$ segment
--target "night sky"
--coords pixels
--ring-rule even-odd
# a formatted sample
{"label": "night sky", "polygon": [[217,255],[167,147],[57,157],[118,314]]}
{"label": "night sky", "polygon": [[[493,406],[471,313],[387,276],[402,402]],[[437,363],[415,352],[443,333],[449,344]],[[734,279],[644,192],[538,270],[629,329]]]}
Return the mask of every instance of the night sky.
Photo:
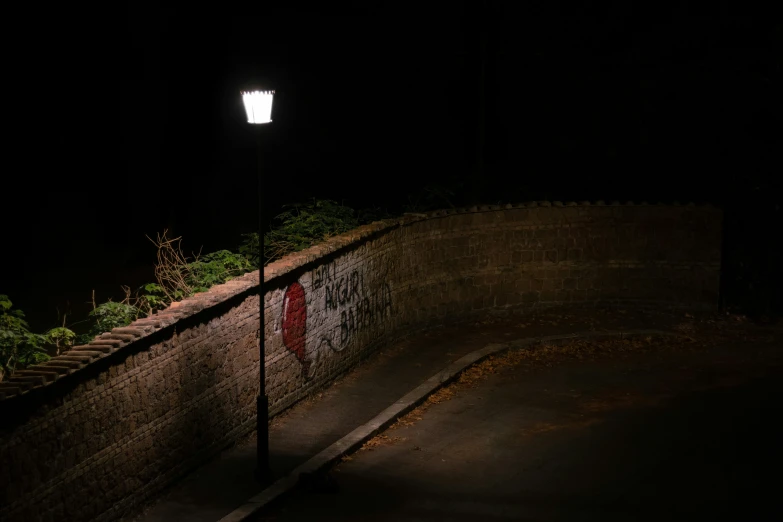
{"label": "night sky", "polygon": [[[60,312],[69,309],[74,321],[84,317],[93,288],[99,302],[121,298],[120,284],[135,287],[153,280],[154,246],[145,238],[167,229],[190,251],[232,249],[258,224],[256,136],[245,118],[239,91],[249,81],[277,90],[272,124],[264,129],[263,166],[268,221],[286,204],[316,198],[337,200],[353,207],[398,207],[427,183],[465,184],[454,204],[584,199],[711,202],[726,207],[731,249],[724,258],[730,266],[739,266],[738,251],[771,265],[780,259],[779,230],[782,65],[779,52],[783,31],[776,18],[745,3],[713,2],[598,2],[463,2],[355,2],[319,11],[244,3],[231,12],[150,8],[139,3],[99,12],[58,7],[43,17],[32,8],[6,16],[18,36],[7,59],[11,145],[2,184],[4,266],[0,290],[27,314],[35,331],[55,326]],[[479,96],[483,42],[484,104]],[[477,161],[483,120],[483,163]]]}

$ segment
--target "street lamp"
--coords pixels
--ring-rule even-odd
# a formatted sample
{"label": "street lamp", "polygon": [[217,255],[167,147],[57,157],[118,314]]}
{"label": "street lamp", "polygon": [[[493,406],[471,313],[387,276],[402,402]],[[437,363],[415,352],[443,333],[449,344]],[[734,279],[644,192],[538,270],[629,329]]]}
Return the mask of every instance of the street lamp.
{"label": "street lamp", "polygon": [[259,278],[260,316],[259,345],[260,350],[259,377],[260,383],[259,394],[257,398],[257,456],[256,479],[265,484],[271,482],[271,472],[269,464],[269,436],[268,429],[269,403],[265,385],[265,355],[264,270],[263,244],[264,230],[264,206],[262,172],[262,124],[271,123],[271,114],[274,91],[242,91],[242,96],[249,123],[256,126],[258,162],[259,232]]}

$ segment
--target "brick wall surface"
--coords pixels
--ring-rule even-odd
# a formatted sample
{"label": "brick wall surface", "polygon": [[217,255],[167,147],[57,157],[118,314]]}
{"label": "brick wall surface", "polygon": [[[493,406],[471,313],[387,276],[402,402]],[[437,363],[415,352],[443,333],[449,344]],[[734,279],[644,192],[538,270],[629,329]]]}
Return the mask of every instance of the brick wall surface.
{"label": "brick wall surface", "polygon": [[[265,270],[265,362],[271,415],[275,415],[355,365],[380,345],[428,326],[487,312],[523,312],[535,307],[615,305],[699,309],[717,308],[720,266],[721,212],[709,206],[568,204],[535,202],[517,206],[474,208],[385,221],[367,225],[269,265]],[[190,298],[166,310],[95,339],[92,343],[18,375],[0,388],[0,520],[115,520],[254,428],[258,375],[258,271]]]}

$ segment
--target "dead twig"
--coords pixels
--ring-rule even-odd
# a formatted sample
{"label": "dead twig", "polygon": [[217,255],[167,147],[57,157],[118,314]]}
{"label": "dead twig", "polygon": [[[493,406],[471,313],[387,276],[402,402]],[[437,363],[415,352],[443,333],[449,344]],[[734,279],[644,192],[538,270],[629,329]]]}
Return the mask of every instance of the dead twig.
{"label": "dead twig", "polygon": [[191,295],[194,290],[189,283],[191,277],[188,259],[181,250],[181,237],[173,238],[167,238],[167,229],[162,234],[158,234],[156,240],[146,236],[157,248],[157,263],[153,266],[156,279],[163,292],[170,302],[176,301],[183,296]]}

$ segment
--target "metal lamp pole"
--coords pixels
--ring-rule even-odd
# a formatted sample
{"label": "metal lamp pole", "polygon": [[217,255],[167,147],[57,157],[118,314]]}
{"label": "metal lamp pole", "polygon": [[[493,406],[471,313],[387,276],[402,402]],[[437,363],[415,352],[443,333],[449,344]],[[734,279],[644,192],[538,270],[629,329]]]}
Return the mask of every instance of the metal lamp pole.
{"label": "metal lamp pole", "polygon": [[260,320],[259,339],[260,358],[259,367],[259,394],[257,398],[257,463],[255,475],[257,480],[265,484],[271,482],[271,470],[269,464],[269,434],[268,429],[269,403],[266,391],[265,358],[265,321],[264,302],[265,298],[263,244],[264,228],[264,194],[262,176],[262,136],[263,124],[271,123],[271,114],[274,91],[244,91],[242,95],[249,123],[254,124],[257,137],[258,169],[259,227],[259,293],[260,301],[259,316]]}

